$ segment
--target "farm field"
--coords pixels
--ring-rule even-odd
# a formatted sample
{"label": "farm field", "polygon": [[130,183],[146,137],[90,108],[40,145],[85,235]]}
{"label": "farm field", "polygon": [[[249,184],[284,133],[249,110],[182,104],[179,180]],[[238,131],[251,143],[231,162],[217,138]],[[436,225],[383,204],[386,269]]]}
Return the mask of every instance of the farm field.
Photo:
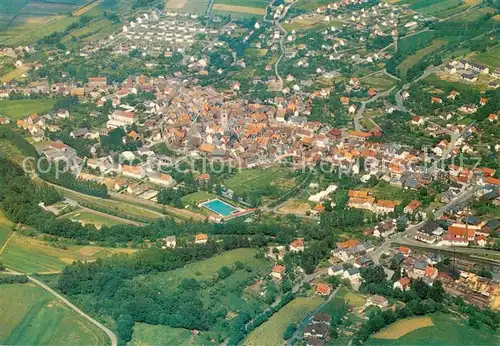
{"label": "farm field", "polygon": [[26,67],[20,67],[22,68],[17,68],[7,73],[2,76],[0,76],[0,82],[7,83],[20,77],[30,69]]}
{"label": "farm field", "polygon": [[176,345],[180,346],[189,345],[195,345],[210,344],[209,340],[205,340],[204,335],[193,336],[190,330],[179,328],[174,328],[162,325],[151,325],[144,323],[136,323],[134,327],[134,331],[132,339],[128,345],[131,346],[142,346],[153,345],[157,343],[161,340],[161,343],[165,345]]}
{"label": "farm field", "polygon": [[63,216],[62,218],[69,219],[73,221],[77,221],[84,225],[89,224],[93,224],[98,229],[102,228],[103,225],[108,227],[116,225],[124,224],[128,223],[126,219],[122,222],[116,218],[111,217],[107,217],[103,215],[89,210],[80,209],[75,211],[74,211]]}
{"label": "farm field", "polygon": [[165,8],[169,10],[180,11],[191,13],[205,14],[208,8],[209,0],[166,0],[166,4]]}
{"label": "farm field", "polygon": [[267,13],[265,9],[269,3],[269,1],[265,0],[214,0],[214,4],[211,8],[217,12],[224,12],[240,14],[247,15],[254,15],[263,16]]}
{"label": "farm field", "polygon": [[[408,332],[396,339],[383,338],[376,338],[376,334],[367,340],[366,345],[427,345],[490,345],[497,344],[500,340],[500,336],[484,330],[478,330],[471,327],[464,321],[452,315],[437,314],[430,316],[432,325],[426,326],[422,321],[418,322],[421,326],[417,329],[412,331],[412,327],[407,323]],[[400,333],[394,328],[398,321],[378,333],[388,333],[392,330],[395,336]],[[412,319],[403,321],[411,321]],[[416,318],[421,319],[421,317]]]}
{"label": "farm field", "polygon": [[8,159],[22,166],[22,163],[25,157],[25,156],[18,147],[16,147],[13,143],[8,140],[4,139],[0,139],[0,156]]}
{"label": "farm field", "polygon": [[500,67],[500,58],[499,60],[500,52],[500,45],[498,45],[482,53],[475,53],[471,54],[468,58],[473,61],[487,66],[494,70],[495,69]]}
{"label": "farm field", "polygon": [[314,296],[312,297],[297,297],[272,316],[265,322],[250,333],[244,343],[244,345],[252,346],[269,345],[281,345],[285,343],[282,337],[283,333],[290,323],[298,323],[319,305],[320,305],[323,300],[320,296]]}
{"label": "farm field", "polygon": [[0,262],[10,268],[27,273],[44,273],[59,272],[66,266],[74,261],[80,260],[81,261],[94,260],[99,257],[103,257],[118,253],[131,253],[138,250],[132,249],[124,249],[106,248],[95,246],[70,246],[66,249],[52,247],[46,242],[35,238],[23,236],[16,233],[11,239],[0,256]]}
{"label": "farm field", "polygon": [[434,326],[432,319],[428,316],[420,316],[407,319],[397,321],[387,328],[385,328],[374,335],[373,334],[373,338],[380,339],[398,339],[405,335],[410,333],[416,330],[421,328],[430,327]]}
{"label": "farm field", "polygon": [[98,328],[61,303],[57,299],[41,288],[30,283],[0,285],[0,311],[9,313],[0,313],[0,343],[14,345],[29,345],[33,344],[56,345],[104,345],[109,343],[107,336]]}
{"label": "farm field", "polygon": [[438,50],[447,43],[446,41],[440,40],[434,40],[430,45],[424,48],[419,50],[414,54],[407,57],[397,68],[403,79],[406,75],[407,71],[417,64],[421,59],[430,54]]}
{"label": "farm field", "polygon": [[55,103],[55,100],[51,99],[23,99],[19,100],[0,100],[0,114],[5,116],[12,120],[16,120],[24,118],[34,113],[41,114],[45,113],[51,110]]}
{"label": "farm field", "polygon": [[295,6],[299,9],[306,10],[314,10],[318,8],[319,7],[334,3],[335,2],[340,2],[340,0],[299,0]]}
{"label": "farm field", "polygon": [[483,7],[481,8],[476,8],[469,11],[465,11],[454,16],[448,19],[451,21],[470,21],[470,22],[478,20],[481,17],[488,14],[495,14],[496,10],[490,7]]}

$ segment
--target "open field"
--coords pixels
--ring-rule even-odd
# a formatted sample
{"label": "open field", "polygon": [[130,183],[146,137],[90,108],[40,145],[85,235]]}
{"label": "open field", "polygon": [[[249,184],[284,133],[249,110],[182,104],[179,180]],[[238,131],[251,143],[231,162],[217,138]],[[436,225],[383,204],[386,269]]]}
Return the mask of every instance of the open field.
{"label": "open field", "polygon": [[25,157],[25,156],[18,147],[14,145],[11,141],[4,139],[0,139],[0,156],[8,159],[22,166],[22,163]]}
{"label": "open field", "polygon": [[74,16],[79,16],[86,13],[87,12],[93,8],[97,6],[103,2],[105,0],[96,0],[84,6],[73,11],[72,14]]}
{"label": "open field", "polygon": [[417,64],[421,59],[430,54],[438,50],[447,43],[446,41],[440,40],[434,40],[430,45],[424,48],[419,50],[414,54],[409,56],[399,65],[398,65],[397,69],[403,78],[406,76],[407,71]]}
{"label": "open field", "polygon": [[485,52],[483,53],[479,53],[475,52],[467,57],[469,59],[475,62],[486,65],[486,66],[490,67],[490,71],[500,67],[500,45],[496,45],[496,46],[491,48]]}
{"label": "open field", "polygon": [[311,207],[309,203],[295,200],[291,199],[286,202],[279,210],[280,212],[292,214],[297,214],[304,215],[309,211],[311,210]]}
{"label": "open field", "polygon": [[11,229],[13,225],[13,223],[5,217],[5,216],[0,210],[0,249],[2,248],[9,237],[11,233]]}
{"label": "open field", "polygon": [[392,78],[388,76],[384,73],[380,72],[366,77],[361,77],[360,80],[363,85],[369,88],[373,88],[377,90],[379,92],[387,90],[394,86],[396,81]]}
{"label": "open field", "polygon": [[[223,3],[218,2],[214,4],[212,8],[217,11],[222,12],[237,13],[262,16],[266,14],[265,6],[254,7],[250,6],[254,3],[251,1],[246,2],[242,2],[241,5],[235,5]],[[261,4],[260,2],[256,2],[256,4]],[[226,0],[221,0],[224,1]]]}
{"label": "open field", "polygon": [[285,343],[282,337],[283,333],[288,326],[293,323],[298,323],[303,319],[318,306],[320,305],[323,300],[320,296],[314,296],[312,297],[297,297],[272,316],[265,322],[250,333],[244,343],[244,345],[252,346],[269,345],[281,345]]}
{"label": "open field", "polygon": [[448,20],[453,21],[467,21],[471,22],[475,21],[484,16],[488,14],[495,14],[496,10],[490,7],[483,7],[481,8],[476,8],[466,12],[460,13],[456,15],[455,15]]}
{"label": "open field", "polygon": [[106,248],[95,246],[70,246],[66,249],[52,247],[46,242],[38,239],[15,234],[10,240],[0,257],[0,261],[10,268],[27,273],[40,273],[59,272],[66,266],[74,261],[91,261],[101,257],[105,257],[117,253],[131,253],[138,250],[132,249],[124,249]]}
{"label": "open field", "polygon": [[247,248],[240,249],[229,251],[217,256],[189,264],[182,268],[163,273],[160,273],[148,276],[148,283],[157,285],[158,289],[168,289],[176,286],[185,278],[194,278],[197,280],[206,280],[215,276],[220,268],[224,265],[231,266],[234,262],[239,261],[251,267],[254,272],[259,272],[271,266],[266,260],[254,258],[258,250]]}
{"label": "open field", "polygon": [[331,4],[335,2],[340,2],[340,0],[299,0],[295,6],[299,9],[304,10],[314,10],[322,6],[327,6],[325,5]]}
{"label": "open field", "polygon": [[338,293],[336,297],[342,299],[350,305],[351,305],[356,308],[362,308],[366,301],[366,299],[364,296],[342,288]]}
{"label": "open field", "polygon": [[161,217],[158,213],[141,208],[128,203],[109,199],[103,199],[85,195],[65,189],[55,187],[63,194],[63,195],[90,208],[93,206],[99,210],[109,211],[118,215],[131,216],[149,221],[153,221]]}
{"label": "open field", "polygon": [[107,336],[98,328],[61,303],[53,296],[41,288],[30,283],[25,284],[0,285],[0,326],[0,343],[14,345],[104,345],[110,342]]}
{"label": "open field", "polygon": [[430,327],[434,326],[432,319],[428,316],[421,316],[417,317],[414,317],[397,321],[388,327],[383,329],[371,337],[378,339],[398,339],[405,335],[410,333],[418,329],[426,327]]}
{"label": "open field", "polygon": [[431,316],[433,326],[423,326],[418,329],[411,331],[397,339],[379,339],[372,337],[367,340],[366,345],[457,345],[491,345],[498,344],[500,340],[499,334],[495,335],[485,330],[478,330],[471,327],[464,321],[455,316],[451,315],[436,314]]}
{"label": "open field", "polygon": [[94,225],[98,229],[102,228],[102,226],[106,226],[110,227],[111,226],[123,224],[128,224],[127,219],[122,222],[117,218],[111,217],[107,217],[99,213],[94,212],[90,210],[79,209],[79,210],[74,211],[63,216],[62,218],[68,219],[79,222],[83,225],[90,224]]}
{"label": "open field", "polygon": [[28,71],[30,69],[26,67],[20,67],[22,68],[17,68],[7,73],[0,77],[0,82],[7,83],[18,78]]}
{"label": "open field", "polygon": [[197,204],[202,201],[204,201],[218,197],[214,194],[209,192],[203,191],[198,191],[193,193],[186,195],[181,198],[181,200],[184,204],[193,206]]}
{"label": "open field", "polygon": [[272,168],[260,169],[244,169],[240,170],[226,182],[227,187],[228,187],[237,193],[243,193],[261,189],[274,184],[282,180],[282,178],[285,173],[283,168],[277,167],[270,167]]}
{"label": "open field", "polygon": [[45,113],[51,110],[55,103],[55,100],[51,99],[22,99],[20,100],[0,100],[0,114],[5,116],[12,120],[22,119],[34,113],[41,114]]}
{"label": "open field", "polygon": [[157,344],[161,339],[161,344],[166,345],[175,345],[177,346],[210,344],[209,340],[204,340],[203,335],[193,336],[190,330],[179,328],[174,328],[163,325],[151,325],[144,323],[135,323],[133,337],[128,346],[147,346]]}

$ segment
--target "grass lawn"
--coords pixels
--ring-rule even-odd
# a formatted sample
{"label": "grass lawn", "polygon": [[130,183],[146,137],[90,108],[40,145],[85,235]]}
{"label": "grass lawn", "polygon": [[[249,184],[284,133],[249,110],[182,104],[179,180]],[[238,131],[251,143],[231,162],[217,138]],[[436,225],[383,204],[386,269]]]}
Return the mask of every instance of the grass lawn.
{"label": "grass lawn", "polygon": [[179,328],[174,328],[163,325],[151,325],[143,323],[136,323],[134,327],[133,339],[127,344],[130,346],[146,346],[158,344],[161,340],[161,344],[166,345],[174,345],[178,346],[185,345],[203,345],[210,344],[209,340],[204,340],[203,333],[197,336],[193,336],[190,330]]}
{"label": "grass lawn", "polygon": [[197,280],[208,280],[215,276],[220,268],[224,265],[231,267],[235,261],[239,261],[251,267],[254,272],[260,272],[270,267],[270,263],[263,259],[258,259],[254,257],[258,250],[247,248],[243,248],[226,252],[222,254],[204,260],[191,263],[182,268],[167,272],[148,276],[147,280],[149,284],[155,284],[160,289],[167,289],[175,287],[185,278],[194,278]]}
{"label": "grass lawn", "polygon": [[189,205],[193,206],[202,201],[204,201],[218,197],[214,194],[209,192],[203,191],[198,191],[193,193],[186,195],[181,198],[181,200],[185,205]]}
{"label": "grass lawn", "polygon": [[374,196],[378,199],[383,199],[394,200],[399,202],[406,198],[414,198],[417,192],[412,190],[405,190],[401,188],[394,186],[390,185],[389,183],[384,181],[380,181],[376,186],[370,188],[370,190]]}
{"label": "grass lawn", "polygon": [[92,212],[93,211],[79,209],[79,210],[74,211],[63,216],[63,218],[72,220],[80,222],[82,225],[91,224],[95,225],[99,230],[103,226],[108,226],[108,227],[121,224],[125,224],[125,222],[120,222],[119,220],[112,218],[108,218],[103,215]]}
{"label": "grass lawn", "polygon": [[41,288],[30,283],[25,284],[12,284],[0,286],[0,325],[0,343],[12,345],[102,345],[110,343],[108,337],[98,328],[61,303],[53,296]]}
{"label": "grass lawn", "polygon": [[344,288],[341,288],[337,295],[337,297],[342,299],[348,303],[350,305],[351,305],[356,308],[362,308],[366,301],[366,298],[362,295],[355,293]]}
{"label": "grass lawn", "polygon": [[24,99],[20,100],[0,100],[0,114],[5,116],[12,120],[22,119],[28,116],[33,113],[43,114],[51,110],[55,103],[55,99]]}
{"label": "grass lawn", "polygon": [[124,249],[106,248],[94,246],[70,246],[66,249],[57,248],[51,246],[46,242],[35,238],[23,236],[19,234],[15,234],[10,240],[0,257],[0,262],[10,268],[27,273],[42,273],[59,272],[66,266],[77,260],[85,261],[107,256],[116,253],[129,253],[137,251],[133,249]]}
{"label": "grass lawn", "polygon": [[[433,326],[422,327],[413,331],[411,331],[397,339],[379,339],[375,338],[376,334],[366,341],[366,345],[491,345],[498,344],[500,340],[499,334],[495,335],[485,330],[477,330],[471,327],[464,321],[452,315],[437,314],[431,316]],[[386,330],[391,328],[400,322],[399,321],[386,328]]]}
{"label": "grass lawn", "polygon": [[318,306],[322,303],[323,299],[317,296],[311,297],[299,297],[290,302],[261,325],[250,333],[244,343],[244,345],[253,345],[257,346],[264,345],[280,345],[286,343],[282,337],[283,333],[288,326],[293,323],[297,324]]}
{"label": "grass lawn", "polygon": [[365,78],[361,77],[361,83],[367,87],[376,89],[378,92],[387,90],[391,88],[391,87],[395,85],[395,80],[382,72],[371,75]]}

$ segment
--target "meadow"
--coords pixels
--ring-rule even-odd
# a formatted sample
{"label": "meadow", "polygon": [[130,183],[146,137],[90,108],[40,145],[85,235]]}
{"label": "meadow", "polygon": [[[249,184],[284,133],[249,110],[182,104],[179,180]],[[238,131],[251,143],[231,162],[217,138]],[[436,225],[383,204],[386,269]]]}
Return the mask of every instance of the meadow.
{"label": "meadow", "polygon": [[437,51],[446,44],[446,41],[440,40],[434,40],[430,45],[424,48],[419,50],[414,54],[407,57],[397,68],[398,72],[399,72],[401,77],[405,78],[407,71],[417,64],[423,58],[432,53]]}
{"label": "meadow", "polygon": [[2,248],[7,240],[11,234],[11,231],[13,224],[11,221],[6,218],[4,214],[0,211],[0,249]]}
{"label": "meadow", "polygon": [[210,344],[210,340],[205,339],[204,334],[193,336],[190,330],[179,328],[174,328],[163,325],[151,325],[144,323],[136,323],[134,327],[133,339],[127,344],[130,346],[145,346],[157,344],[160,339],[162,344],[167,345],[185,346],[190,345],[205,345]]}
{"label": "meadow", "polygon": [[384,73],[380,72],[369,76],[360,78],[361,83],[365,86],[367,87],[376,89],[378,92],[387,90],[394,86],[396,81],[392,78],[388,76]]}
{"label": "meadow", "polygon": [[211,8],[216,12],[229,13],[239,15],[254,15],[263,16],[267,13],[265,9],[270,2],[266,0],[214,0],[214,4]]}
{"label": "meadow", "polygon": [[285,169],[280,167],[270,167],[272,168],[258,169],[244,169],[237,171],[237,173],[226,181],[226,186],[232,190],[239,194],[244,193],[250,193],[253,191],[257,191],[269,186],[285,187],[284,185],[294,186],[295,179],[284,179],[287,173]]}
{"label": "meadow", "polygon": [[31,114],[36,113],[41,115],[51,110],[55,103],[55,99],[22,99],[20,100],[0,100],[0,115],[3,115],[12,120],[16,120],[24,118]]}
{"label": "meadow", "polygon": [[18,284],[0,285],[0,324],[0,343],[14,345],[91,345],[104,345],[109,343],[107,336],[98,328],[61,303],[53,296],[41,288],[30,283]]}
{"label": "meadow", "polygon": [[[222,254],[209,258],[205,260],[191,263],[182,268],[167,272],[150,275],[147,278],[147,282],[152,285],[156,285],[160,290],[167,290],[177,286],[183,278],[193,278],[197,280],[208,280],[214,277],[222,266],[232,266],[234,262],[239,261],[251,267],[254,272],[260,272],[270,267],[270,265],[266,260],[254,258],[258,250],[247,248],[243,248],[222,253]],[[140,278],[137,280],[143,280],[146,278]],[[231,275],[228,279],[233,277]]]}
{"label": "meadow", "polygon": [[288,325],[300,323],[303,319],[322,303],[323,299],[318,296],[313,296],[311,297],[300,297],[296,298],[290,302],[272,316],[268,320],[251,332],[243,343],[248,346],[273,345],[281,345],[285,342],[282,336]]}
{"label": "meadow", "polygon": [[500,45],[496,45],[485,52],[477,53],[476,52],[469,58],[475,62],[486,65],[487,66],[494,70],[495,69],[500,67]]}
{"label": "meadow", "polygon": [[[453,315],[436,314],[431,316],[433,326],[423,326],[396,339],[378,339],[376,334],[367,340],[366,345],[446,345],[491,345],[500,343],[500,337],[497,332],[496,336],[485,330],[478,330],[471,327],[464,321]],[[394,328],[398,322],[396,322],[378,333],[389,331]]]}
{"label": "meadow", "polygon": [[13,269],[30,274],[33,273],[52,273],[59,272],[66,266],[75,261],[91,261],[97,258],[107,256],[118,253],[131,253],[137,251],[133,249],[107,248],[95,246],[77,246],[69,245],[64,248],[60,248],[52,246],[47,242],[36,238],[29,237],[16,233],[9,241],[0,256],[0,261],[6,266]]}
{"label": "meadow", "polygon": [[63,216],[62,218],[80,222],[83,225],[89,224],[93,224],[98,230],[104,226],[110,227],[116,225],[125,224],[129,224],[128,220],[123,219],[123,222],[116,218],[112,217],[106,217],[105,215],[88,210],[79,209],[79,210],[74,211]]}

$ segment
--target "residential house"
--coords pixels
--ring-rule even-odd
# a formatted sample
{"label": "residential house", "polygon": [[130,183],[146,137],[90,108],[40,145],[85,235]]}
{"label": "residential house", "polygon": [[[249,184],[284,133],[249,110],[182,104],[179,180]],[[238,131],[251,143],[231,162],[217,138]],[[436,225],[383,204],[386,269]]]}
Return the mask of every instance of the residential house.
{"label": "residential house", "polygon": [[304,239],[302,238],[297,238],[299,239],[295,239],[289,246],[290,251],[293,252],[300,252],[304,251]]}
{"label": "residential house", "polygon": [[195,244],[204,244],[208,242],[208,235],[206,234],[198,234],[196,235],[195,236]]}
{"label": "residential house", "polygon": [[388,306],[389,304],[388,300],[384,297],[379,295],[374,295],[369,297],[368,297],[366,302],[364,306],[366,308],[370,306],[376,306],[382,309]]}
{"label": "residential house", "polygon": [[157,173],[149,175],[149,180],[153,183],[158,185],[165,186],[165,187],[173,185],[175,182],[175,181],[171,176],[167,174],[162,174]]}
{"label": "residential house", "polygon": [[122,170],[122,174],[126,177],[128,177],[134,179],[139,179],[137,180],[143,179],[146,175],[145,171],[142,166],[123,165]]}
{"label": "residential house", "polygon": [[396,220],[394,219],[388,219],[378,224],[375,228],[373,235],[376,237],[381,237],[385,238],[388,237],[396,232]]}
{"label": "residential house", "polygon": [[393,284],[393,289],[399,289],[403,291],[407,291],[410,287],[410,280],[408,277],[404,277],[397,281]]}
{"label": "residential house", "polygon": [[272,271],[271,275],[275,278],[279,280],[281,280],[283,277],[285,273],[285,267],[281,265],[275,265],[272,270]]}
{"label": "residential house", "polygon": [[327,284],[323,283],[317,283],[316,288],[316,294],[319,295],[323,296],[327,296],[331,294],[331,286]]}
{"label": "residential house", "polygon": [[309,338],[309,337],[322,339],[326,337],[328,335],[329,329],[329,325],[325,324],[310,324],[304,328],[304,337]]}
{"label": "residential house", "polygon": [[165,247],[168,248],[175,248],[176,246],[176,237],[174,236],[168,236],[164,238]]}
{"label": "residential house", "polygon": [[421,204],[421,202],[416,200],[412,200],[404,209],[404,213],[409,214],[413,214],[420,208]]}

